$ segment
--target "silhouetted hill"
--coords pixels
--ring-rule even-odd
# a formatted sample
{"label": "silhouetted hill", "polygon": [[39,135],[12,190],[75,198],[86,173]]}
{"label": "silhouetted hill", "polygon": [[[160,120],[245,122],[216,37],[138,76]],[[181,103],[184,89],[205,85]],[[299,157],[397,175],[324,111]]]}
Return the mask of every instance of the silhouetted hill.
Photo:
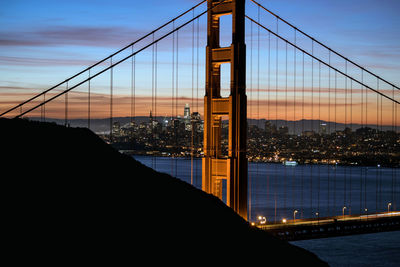
{"label": "silhouetted hill", "polygon": [[156,172],[128,156],[120,154],[86,128],[68,128],[54,124],[19,120],[0,119],[1,173],[4,209],[2,216],[4,233],[3,242],[7,248],[4,252],[12,257],[14,264],[24,261],[49,265],[59,265],[65,263],[77,265],[88,264],[116,264],[123,262],[147,266],[155,263],[195,265],[201,262],[206,263],[243,264],[247,265],[253,262],[265,265],[281,265],[295,264],[303,266],[326,266],[315,255],[272,237],[266,233],[252,227],[218,199],[166,174]]}

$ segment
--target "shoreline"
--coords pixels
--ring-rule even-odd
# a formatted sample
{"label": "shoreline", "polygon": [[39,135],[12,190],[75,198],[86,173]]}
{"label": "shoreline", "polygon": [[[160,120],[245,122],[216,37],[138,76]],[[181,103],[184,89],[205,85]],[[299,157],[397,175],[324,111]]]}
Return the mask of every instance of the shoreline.
{"label": "shoreline", "polygon": [[[386,168],[393,168],[395,169],[400,168],[400,165],[395,165],[379,164],[375,165],[355,163],[351,164],[342,163],[338,162],[334,163],[320,162],[313,162],[309,160],[302,161],[296,161],[297,165],[303,165],[301,166],[307,165],[320,166],[318,165],[327,166],[332,166],[355,167],[363,167]],[[192,159],[191,155],[179,155],[181,154],[173,155],[166,155],[167,152],[161,153],[156,153],[149,151],[134,152],[131,150],[118,150],[120,153],[132,156],[138,155],[137,156],[159,157],[170,158],[175,158]],[[251,158],[247,158],[249,163],[262,163],[277,164],[284,165],[285,160],[278,161],[258,160],[252,160]],[[200,159],[204,157],[201,156],[193,155],[193,158]],[[296,167],[294,166],[287,166],[290,167]]]}

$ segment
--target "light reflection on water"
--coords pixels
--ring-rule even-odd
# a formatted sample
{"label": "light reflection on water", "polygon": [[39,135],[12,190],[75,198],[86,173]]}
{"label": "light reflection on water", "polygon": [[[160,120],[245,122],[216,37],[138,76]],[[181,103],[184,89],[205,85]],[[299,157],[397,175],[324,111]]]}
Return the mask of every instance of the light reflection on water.
{"label": "light reflection on water", "polygon": [[[364,214],[366,208],[369,213],[387,211],[388,203],[392,203],[390,210],[397,210],[397,202],[400,190],[399,170],[392,168],[362,167],[356,166],[310,165],[285,166],[281,164],[261,163],[249,163],[249,193],[249,217],[251,221],[255,220],[256,216],[263,215],[270,221],[280,220],[284,218],[292,219],[294,210],[298,210],[297,218],[314,218],[317,212],[320,217],[342,215],[344,206],[345,214]],[[197,188],[201,189],[201,159],[179,158],[140,156],[133,157],[144,164],[157,170],[171,175],[193,184]]]}

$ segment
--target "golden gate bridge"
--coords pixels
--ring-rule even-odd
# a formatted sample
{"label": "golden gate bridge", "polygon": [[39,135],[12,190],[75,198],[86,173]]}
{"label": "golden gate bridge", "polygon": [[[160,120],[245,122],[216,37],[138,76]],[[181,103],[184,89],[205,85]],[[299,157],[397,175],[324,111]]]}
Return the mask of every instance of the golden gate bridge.
{"label": "golden gate bridge", "polygon": [[[191,158],[191,183],[193,183],[195,157],[202,158],[202,189],[222,199],[245,219],[283,238],[294,239],[393,229],[399,228],[398,197],[399,192],[398,175],[399,138],[398,131],[400,94],[399,87],[358,64],[300,29],[256,1],[227,0],[223,1],[204,0],[135,41],[65,80],[2,112],[1,117],[34,118],[45,121],[63,114],[64,125],[68,125],[75,119],[83,119],[90,130],[97,118],[108,118],[108,132],[102,136],[112,145],[118,138],[113,129],[118,117],[130,118],[129,142],[137,141],[140,124],[136,119],[149,113],[151,118],[147,144],[154,152],[168,148],[169,155],[176,159],[183,149]],[[369,167],[374,173],[372,177],[367,167],[355,170],[350,166],[342,166],[340,182],[337,178],[339,166],[359,163],[353,159],[365,157],[380,159],[388,156],[389,173],[384,180],[380,166]],[[278,174],[278,164],[267,166],[273,170],[265,174],[264,183],[253,178],[262,174],[258,164],[250,166],[248,161],[306,165],[300,175],[285,165],[283,176]],[[191,123],[183,130],[189,133],[189,145],[183,145],[179,137],[179,116],[188,102],[195,112],[185,118]],[[161,140],[160,117],[168,118],[169,137]],[[364,147],[354,141],[354,132],[363,136]],[[373,146],[385,131],[387,137],[382,144]],[[171,174],[178,177],[176,163],[171,168]],[[203,24],[207,23],[207,36],[201,35]],[[256,203],[264,202],[264,209],[257,207]],[[265,187],[265,194],[258,193],[260,187]],[[280,191],[278,184],[284,184],[284,192]],[[386,192],[382,192],[382,184],[387,184]],[[204,122],[200,128],[198,124],[202,116]],[[154,156],[153,168],[158,164]],[[330,148],[321,152],[321,147]]]}

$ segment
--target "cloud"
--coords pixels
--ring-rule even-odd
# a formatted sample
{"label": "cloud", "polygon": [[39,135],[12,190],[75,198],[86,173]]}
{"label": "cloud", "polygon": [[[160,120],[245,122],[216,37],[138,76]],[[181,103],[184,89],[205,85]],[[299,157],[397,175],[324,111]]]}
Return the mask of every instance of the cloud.
{"label": "cloud", "polygon": [[79,26],[55,26],[51,27],[42,28],[28,32],[1,32],[0,37],[0,46],[63,46],[67,45],[82,46],[107,47],[117,47],[121,46],[121,43],[128,43],[144,35],[144,31],[137,29],[122,27],[101,27]]}
{"label": "cloud", "polygon": [[86,66],[91,65],[95,63],[95,61],[78,59],[71,59],[51,58],[53,59],[47,58],[42,58],[22,57],[21,57],[0,56],[0,65],[4,65],[8,66],[12,65],[21,66],[64,66],[69,65]]}
{"label": "cloud", "polygon": [[[310,99],[293,101],[293,99],[288,100],[278,99],[260,100],[260,101],[248,99],[248,117],[255,117],[282,118],[296,119],[307,118],[314,118],[327,120],[335,117],[342,118],[347,114],[348,120],[352,110],[353,121],[359,120],[361,107],[366,108],[366,103],[361,104],[359,101],[349,102],[327,102],[326,98],[319,103],[312,103]],[[193,105],[191,104],[192,99],[187,97],[178,97],[176,106],[176,102],[172,102],[171,96],[158,96],[155,101],[151,96],[141,95],[136,95],[135,100],[128,95],[114,95],[113,100],[113,116],[130,116],[133,108],[133,113],[137,116],[147,116],[151,109],[156,116],[172,115],[183,115],[184,104],[189,103],[193,111],[198,111],[204,115],[203,104],[203,97],[193,99]],[[85,118],[88,113],[88,93],[76,91],[68,93],[68,113],[69,118]],[[91,118],[100,118],[109,116],[110,112],[110,95],[97,93],[92,92],[90,100],[91,114]],[[4,111],[13,106],[32,96],[32,93],[24,92],[21,87],[16,87],[23,92],[17,94],[14,92],[6,93],[2,93],[2,99],[0,102],[0,111]],[[61,118],[65,115],[65,97],[63,96],[52,102],[45,105],[46,117]],[[368,108],[369,120],[376,119],[376,103],[374,99],[369,99]],[[384,117],[391,119],[392,113],[391,106],[383,110]],[[29,114],[29,116],[40,116],[42,109],[39,108]],[[47,100],[59,91],[45,95]],[[21,110],[17,110],[9,115],[17,115]],[[23,107],[23,111],[33,106],[30,104],[29,107]],[[197,101],[199,103],[198,110],[196,108]],[[41,97],[36,104],[43,100]],[[134,103],[134,108],[130,105]]]}

